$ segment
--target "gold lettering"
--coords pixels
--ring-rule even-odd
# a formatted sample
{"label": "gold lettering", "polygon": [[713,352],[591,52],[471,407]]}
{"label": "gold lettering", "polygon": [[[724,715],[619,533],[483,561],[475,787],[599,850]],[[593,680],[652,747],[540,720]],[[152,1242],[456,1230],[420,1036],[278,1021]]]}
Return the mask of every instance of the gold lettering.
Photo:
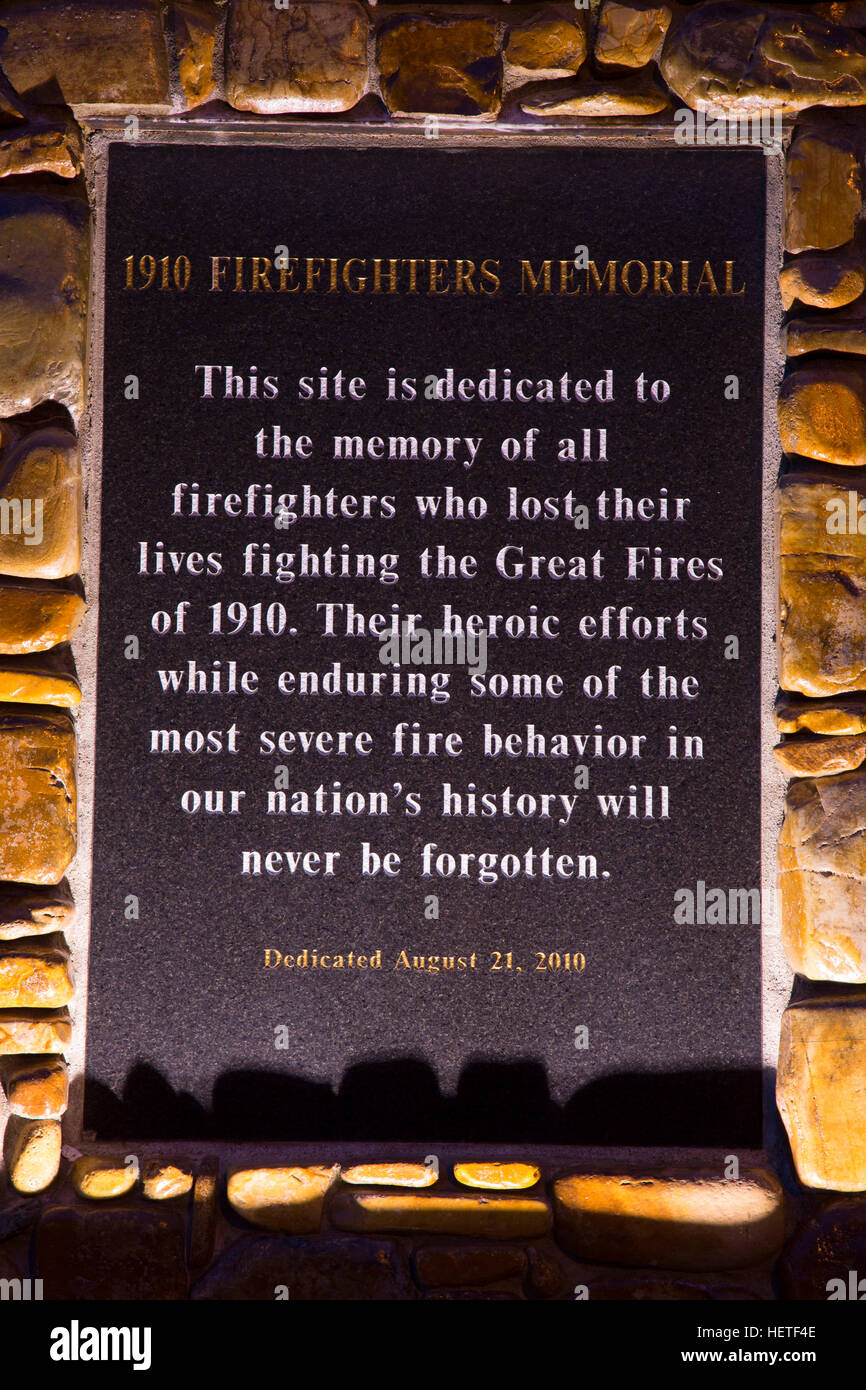
{"label": "gold lettering", "polygon": [[269,280],[269,273],[272,267],[272,261],[266,257],[253,257],[251,262],[252,270],[252,277],[251,292],[256,292],[262,289],[272,292],[273,288]]}
{"label": "gold lettering", "polygon": [[742,284],[739,290],[733,290],[733,270],[734,262],[726,259],[725,264],[725,294],[738,296],[745,293],[745,283]]}
{"label": "gold lettering", "polygon": [[603,275],[599,276],[596,263],[591,259],[588,266],[587,291],[589,287],[589,276],[591,275],[597,291],[601,291],[604,278],[607,277],[607,293],[616,294],[615,280],[617,261],[609,261],[606,265]]}
{"label": "gold lettering", "polygon": [[718,295],[718,290],[709,260],[705,261],[695,291],[695,295],[699,294],[702,287],[706,282],[709,286],[709,292],[714,295]]}
{"label": "gold lettering", "polygon": [[[649,276],[647,268],[643,262],[636,260],[630,260],[624,264],[621,274],[622,285],[627,294],[634,296],[644,292],[648,284]],[[632,288],[629,277],[631,268],[635,266],[640,267],[640,283],[637,289]]]}
{"label": "gold lettering", "polygon": [[533,272],[531,264],[528,260],[521,260],[521,295],[527,292],[525,286],[528,281],[531,293],[535,293],[541,281],[542,293],[550,294],[551,270],[551,260],[546,260],[542,263],[537,275]]}
{"label": "gold lettering", "polygon": [[675,293],[670,284],[670,276],[673,271],[673,263],[666,261],[653,261],[653,294],[661,294],[662,287],[669,296]]}

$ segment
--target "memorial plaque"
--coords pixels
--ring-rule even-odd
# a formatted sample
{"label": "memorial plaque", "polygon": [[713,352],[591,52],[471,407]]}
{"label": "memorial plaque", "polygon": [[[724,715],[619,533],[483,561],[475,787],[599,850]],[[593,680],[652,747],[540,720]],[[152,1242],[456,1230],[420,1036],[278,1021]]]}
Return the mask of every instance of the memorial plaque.
{"label": "memorial plaque", "polygon": [[760,806],[759,739],[765,160],[757,150],[542,148],[484,142],[457,149],[435,140],[410,147],[111,146],[107,176],[102,506],[94,868],[85,1125],[103,1138],[439,1139],[692,1145],[760,1143]]}

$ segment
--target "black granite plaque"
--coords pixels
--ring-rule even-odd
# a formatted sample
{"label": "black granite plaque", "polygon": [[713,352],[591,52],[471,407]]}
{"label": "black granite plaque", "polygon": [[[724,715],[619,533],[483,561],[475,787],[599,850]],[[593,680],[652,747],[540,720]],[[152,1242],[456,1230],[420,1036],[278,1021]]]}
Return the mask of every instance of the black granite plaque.
{"label": "black granite plaque", "polygon": [[[765,161],[759,151],[450,148],[433,140],[418,148],[111,147],[108,173],[101,565],[93,906],[85,1125],[105,1137],[440,1139],[679,1144],[756,1143],[760,1140],[759,709]],[[479,615],[487,646],[434,645],[448,615]],[[390,624],[414,613],[416,636],[383,651]]]}

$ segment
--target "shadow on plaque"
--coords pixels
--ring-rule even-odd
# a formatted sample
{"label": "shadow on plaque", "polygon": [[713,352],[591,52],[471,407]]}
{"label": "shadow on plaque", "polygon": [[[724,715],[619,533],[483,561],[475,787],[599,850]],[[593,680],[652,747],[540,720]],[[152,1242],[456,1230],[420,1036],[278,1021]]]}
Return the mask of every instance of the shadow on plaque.
{"label": "shadow on plaque", "polygon": [[330,1085],[260,1070],[239,1070],[222,1075],[215,1084],[210,1111],[189,1093],[175,1090],[158,1070],[141,1062],[130,1071],[121,1098],[96,1078],[86,1078],[84,1126],[101,1140],[261,1142],[278,1141],[524,1143],[593,1146],[760,1147],[762,1126],[761,1075],[760,1068],[612,1075],[590,1082],[561,1106],[551,1100],[544,1068],[537,1061],[469,1063],[462,1071],[456,1096],[443,1096],[433,1069],[416,1059],[359,1064],[347,1072],[337,1092]]}

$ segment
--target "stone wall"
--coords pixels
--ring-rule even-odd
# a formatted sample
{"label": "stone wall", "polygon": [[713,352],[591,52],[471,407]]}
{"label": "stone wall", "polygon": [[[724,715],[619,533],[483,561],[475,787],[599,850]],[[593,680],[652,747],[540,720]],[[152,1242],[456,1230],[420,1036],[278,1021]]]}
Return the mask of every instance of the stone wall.
{"label": "stone wall", "polygon": [[[716,0],[687,7],[665,3],[374,5],[342,0],[7,0],[0,4],[0,418],[0,495],[19,527],[0,536],[0,1009],[5,1185],[0,1201],[0,1278],[41,1277],[47,1298],[710,1299],[826,1298],[828,1281],[866,1266],[866,1148],[866,360],[866,241],[861,222],[866,119],[866,6],[858,0],[799,8]],[[76,714],[81,697],[70,645],[88,607],[79,572],[84,514],[78,437],[87,406],[86,338],[91,211],[83,178],[83,126],[89,118],[194,114],[209,121],[325,115],[347,122],[422,121],[426,135],[492,121],[543,131],[546,122],[668,133],[682,111],[786,119],[786,260],[779,273],[788,368],[779,397],[779,677],[777,762],[789,783],[779,849],[783,944],[798,986],[782,1021],[777,1097],[794,1164],[770,1171],[765,1154],[622,1157],[587,1151],[481,1154],[444,1147],[434,1159],[394,1150],[198,1152],[185,1159],[162,1145],[115,1156],[63,1146],[73,1029],[81,1025],[66,939],[77,910],[65,877],[76,852]],[[43,499],[44,529],[40,544],[27,544],[26,500]]]}

